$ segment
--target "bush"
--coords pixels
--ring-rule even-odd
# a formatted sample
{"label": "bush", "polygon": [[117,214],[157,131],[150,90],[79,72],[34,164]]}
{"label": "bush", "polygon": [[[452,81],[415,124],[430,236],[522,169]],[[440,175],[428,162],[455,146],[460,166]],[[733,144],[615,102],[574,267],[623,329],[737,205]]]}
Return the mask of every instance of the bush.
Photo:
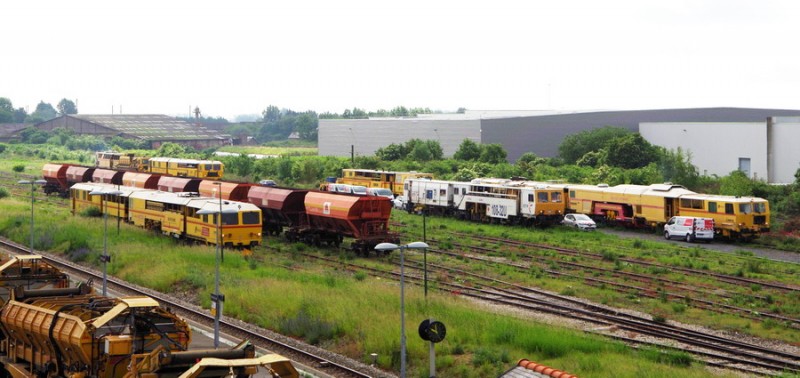
{"label": "bush", "polygon": [[80,212],[80,215],[86,217],[98,217],[102,216],[102,212],[101,211],[98,207],[95,206],[91,206],[87,208]]}
{"label": "bush", "polygon": [[5,198],[9,196],[9,193],[7,189],[6,188],[0,187],[0,199],[1,199]]}
{"label": "bush", "polygon": [[14,165],[12,169],[13,169],[14,172],[20,173],[24,171],[25,170],[25,166],[20,164],[21,165]]}
{"label": "bush", "polygon": [[318,317],[313,316],[309,310],[311,304],[303,303],[294,318],[285,318],[280,322],[279,327],[281,333],[295,336],[302,337],[309,343],[313,345],[319,345],[321,342],[338,338],[343,334],[342,330],[334,324],[326,322]]}

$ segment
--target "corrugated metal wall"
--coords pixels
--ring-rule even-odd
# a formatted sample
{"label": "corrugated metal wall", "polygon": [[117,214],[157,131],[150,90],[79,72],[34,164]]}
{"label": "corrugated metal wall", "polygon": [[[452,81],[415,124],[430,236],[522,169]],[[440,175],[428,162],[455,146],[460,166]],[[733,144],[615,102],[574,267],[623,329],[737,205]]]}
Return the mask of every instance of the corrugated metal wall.
{"label": "corrugated metal wall", "polygon": [[471,139],[477,143],[481,142],[480,120],[432,120],[409,118],[405,119],[354,120],[340,119],[319,119],[319,139],[318,148],[320,156],[333,156],[346,157],[351,155],[351,145],[356,156],[373,156],[376,150],[394,143],[401,144],[411,139],[434,140],[439,142],[446,157],[452,156],[464,139]]}

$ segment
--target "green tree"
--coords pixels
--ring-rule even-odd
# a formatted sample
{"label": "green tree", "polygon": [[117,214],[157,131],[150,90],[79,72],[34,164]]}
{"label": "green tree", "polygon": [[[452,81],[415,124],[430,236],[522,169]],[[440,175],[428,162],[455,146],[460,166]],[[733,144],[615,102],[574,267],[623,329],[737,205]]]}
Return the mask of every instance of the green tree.
{"label": "green tree", "polygon": [[35,111],[30,115],[26,121],[32,123],[38,123],[46,121],[57,117],[57,113],[51,104],[41,101],[37,106]]}
{"label": "green tree", "polygon": [[624,136],[615,138],[607,142],[605,147],[606,151],[605,163],[612,166],[629,169],[640,168],[646,166],[652,162],[658,161],[659,156],[658,149],[645,140],[639,133],[630,133]]}
{"label": "green tree", "polygon": [[62,115],[73,114],[77,114],[78,110],[76,105],[73,101],[63,98],[57,105],[58,113]]}
{"label": "green tree", "polygon": [[226,165],[226,170],[229,169],[233,173],[243,178],[253,174],[254,162],[256,160],[244,154],[240,154],[229,159]]}
{"label": "green tree", "polygon": [[453,158],[457,160],[473,161],[479,159],[481,155],[481,148],[479,144],[470,139],[465,138],[459,146],[456,152],[454,153]]}
{"label": "green tree", "polygon": [[720,179],[720,193],[724,195],[741,196],[753,196],[754,183],[744,172],[737,170],[732,172],[727,176]]}
{"label": "green tree", "polygon": [[577,166],[588,167],[597,167],[605,162],[607,154],[607,149],[603,149],[598,151],[590,151],[585,154],[575,163]]}
{"label": "green tree", "polygon": [[624,136],[631,133],[626,128],[607,126],[605,127],[588,130],[566,136],[559,147],[559,156],[568,164],[574,164],[587,153],[591,151],[597,151],[605,147],[609,141],[618,137]]}
{"label": "green tree", "polygon": [[661,155],[659,166],[660,172],[665,182],[671,182],[682,185],[688,188],[693,189],[697,188],[700,181],[699,169],[691,163],[691,153],[683,151],[679,146],[676,150],[664,151]]}
{"label": "green tree", "polygon": [[499,144],[482,144],[481,147],[481,152],[479,160],[482,162],[492,164],[497,164],[506,162],[507,157],[507,153],[505,149]]}
{"label": "green tree", "polygon": [[164,142],[159,148],[155,154],[159,157],[180,157],[186,153],[187,153],[187,148],[183,145],[171,142]]}
{"label": "green tree", "polygon": [[389,161],[393,161],[405,159],[409,152],[404,145],[393,143],[389,145],[378,149],[375,154],[382,160]]}
{"label": "green tree", "polygon": [[19,134],[21,139],[23,143],[40,144],[45,143],[51,136],[49,132],[44,131],[32,126],[22,129]]}
{"label": "green tree", "polygon": [[12,103],[10,99],[4,97],[0,97],[0,123],[9,123],[14,122],[14,109]]}
{"label": "green tree", "polygon": [[402,106],[398,106],[391,110],[391,116],[398,117],[407,117],[410,115],[409,111],[406,107]]}
{"label": "green tree", "polygon": [[17,123],[24,123],[28,115],[27,111],[24,108],[20,107],[21,108],[17,108],[14,112],[14,122]]}
{"label": "green tree", "polygon": [[407,158],[416,161],[429,161],[442,159],[443,155],[443,151],[438,141],[428,140],[412,139],[406,142],[406,148],[409,152]]}
{"label": "green tree", "polygon": [[281,113],[280,109],[276,106],[272,105],[270,105],[262,112],[263,120],[263,121],[268,123],[278,121],[281,117]]}
{"label": "green tree", "polygon": [[307,112],[302,114],[298,116],[295,122],[295,129],[298,133],[301,139],[313,141],[317,141],[318,135],[318,120],[315,113],[311,112]]}

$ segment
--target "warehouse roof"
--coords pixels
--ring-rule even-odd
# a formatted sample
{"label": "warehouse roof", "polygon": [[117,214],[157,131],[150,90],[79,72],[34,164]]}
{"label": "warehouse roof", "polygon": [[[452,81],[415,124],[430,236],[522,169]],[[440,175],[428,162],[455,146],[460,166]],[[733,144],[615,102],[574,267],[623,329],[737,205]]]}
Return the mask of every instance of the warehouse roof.
{"label": "warehouse roof", "polygon": [[136,137],[147,140],[196,140],[219,139],[228,139],[228,136],[200,125],[196,125],[186,121],[164,115],[84,115],[69,115],[72,117],[89,122]]}

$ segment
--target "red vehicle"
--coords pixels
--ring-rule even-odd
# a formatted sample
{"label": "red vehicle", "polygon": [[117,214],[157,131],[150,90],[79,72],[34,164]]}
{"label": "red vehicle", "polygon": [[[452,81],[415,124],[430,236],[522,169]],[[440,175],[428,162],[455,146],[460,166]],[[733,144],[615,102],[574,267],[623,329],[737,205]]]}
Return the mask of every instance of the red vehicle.
{"label": "red vehicle", "polygon": [[318,246],[323,244],[340,246],[346,236],[354,239],[351,247],[357,254],[366,256],[380,242],[399,242],[397,235],[389,231],[388,225],[392,204],[383,197],[353,195],[301,189],[256,186],[249,189],[248,201],[261,208],[264,219],[262,223],[266,231],[272,234],[278,234],[286,227],[286,238],[291,241],[301,241]]}
{"label": "red vehicle", "polygon": [[43,187],[45,194],[58,193],[63,196],[68,193],[67,170],[72,166],[68,164],[45,164],[42,169],[43,177],[46,182]]}

